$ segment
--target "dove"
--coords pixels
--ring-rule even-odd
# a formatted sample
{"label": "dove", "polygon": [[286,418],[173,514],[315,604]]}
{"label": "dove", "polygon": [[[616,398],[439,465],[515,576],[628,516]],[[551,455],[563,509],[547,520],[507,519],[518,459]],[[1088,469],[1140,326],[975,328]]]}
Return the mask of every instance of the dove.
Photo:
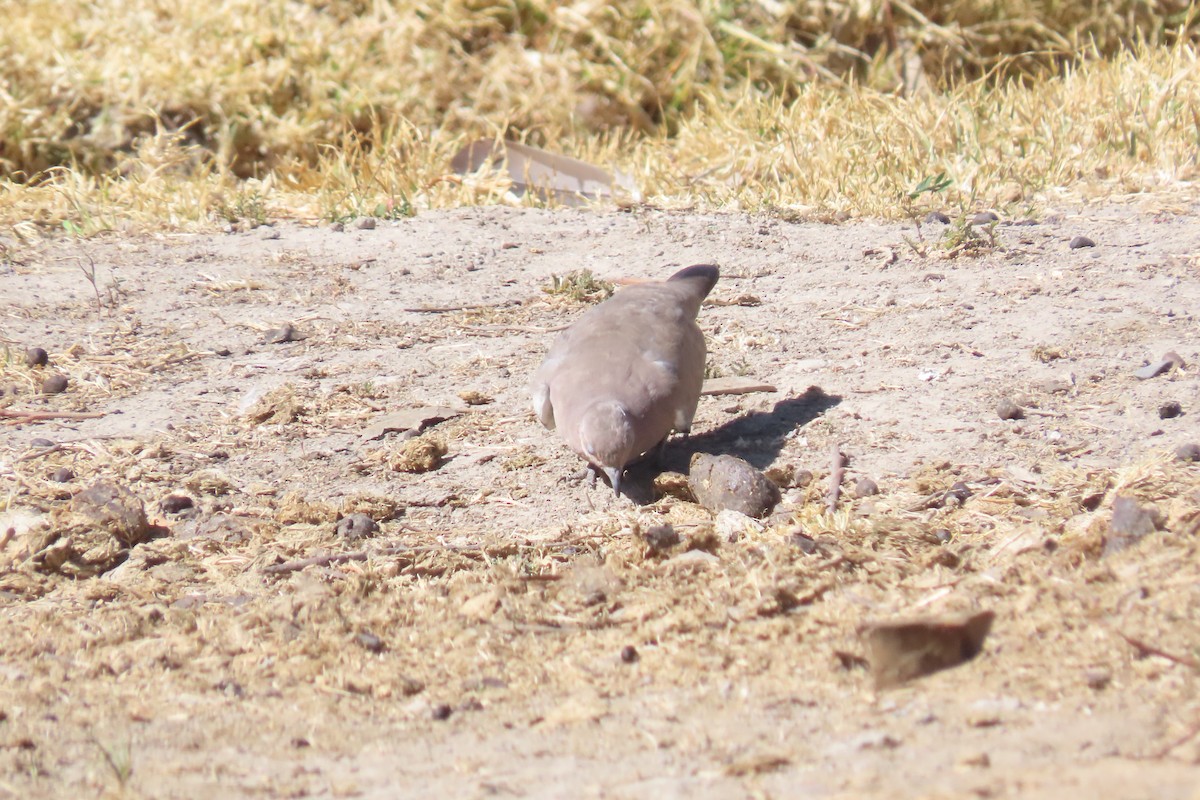
{"label": "dove", "polygon": [[703,384],[706,355],[705,338],[695,320],[701,304],[719,279],[719,269],[713,265],[693,265],[674,273],[665,281],[631,285],[589,311],[556,339],[533,378],[531,389],[535,414],[546,429],[557,430],[568,446],[588,462],[590,470],[602,470],[618,495],[624,467],[667,439],[671,432],[689,433]]}

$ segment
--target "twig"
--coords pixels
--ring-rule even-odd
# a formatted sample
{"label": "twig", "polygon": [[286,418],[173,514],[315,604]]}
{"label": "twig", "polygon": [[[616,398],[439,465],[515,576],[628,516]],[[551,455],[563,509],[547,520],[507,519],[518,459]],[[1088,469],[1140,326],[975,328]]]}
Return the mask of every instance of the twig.
{"label": "twig", "polygon": [[29,460],[46,456],[64,449],[62,444],[54,444],[52,446],[38,449],[27,453],[17,458],[14,463],[20,463]]}
{"label": "twig", "polygon": [[28,409],[20,409],[2,408],[0,412],[0,417],[17,419],[19,421],[37,421],[55,419],[72,419],[77,420],[99,418],[105,416],[105,412],[68,412],[40,411]]}
{"label": "twig", "polygon": [[1200,734],[1200,721],[1190,727],[1182,736],[1162,747],[1157,751],[1151,754],[1144,756],[1135,756],[1134,758],[1138,760],[1159,760],[1167,757],[1170,753],[1190,740]]}
{"label": "twig", "polygon": [[712,378],[704,381],[701,395],[709,396],[737,395],[761,392],[773,392],[777,391],[775,386],[742,377],[726,377],[724,378]]}
{"label": "twig", "polygon": [[1187,666],[1200,672],[1200,660],[1186,656],[1178,655],[1167,652],[1128,635],[1120,631],[1116,631],[1120,636],[1143,655],[1151,655],[1161,657],[1175,663]]}
{"label": "twig", "polygon": [[846,457],[840,450],[840,445],[834,444],[831,455],[832,463],[827,502],[827,509],[831,514],[835,512],[839,501],[842,481],[846,464]]}

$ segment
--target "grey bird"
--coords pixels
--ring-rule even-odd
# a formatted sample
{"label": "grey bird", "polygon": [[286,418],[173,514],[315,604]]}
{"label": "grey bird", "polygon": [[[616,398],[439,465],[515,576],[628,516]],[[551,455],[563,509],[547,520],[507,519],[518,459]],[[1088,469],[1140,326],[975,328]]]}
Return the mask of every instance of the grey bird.
{"label": "grey bird", "polygon": [[556,429],[569,446],[589,463],[589,468],[605,472],[617,494],[625,467],[664,441],[672,431],[689,433],[703,384],[706,350],[705,339],[695,320],[700,306],[719,278],[719,269],[713,265],[694,265],[678,271],[665,281],[631,285],[589,311],[555,340],[532,382],[533,407],[538,418],[547,429]]}

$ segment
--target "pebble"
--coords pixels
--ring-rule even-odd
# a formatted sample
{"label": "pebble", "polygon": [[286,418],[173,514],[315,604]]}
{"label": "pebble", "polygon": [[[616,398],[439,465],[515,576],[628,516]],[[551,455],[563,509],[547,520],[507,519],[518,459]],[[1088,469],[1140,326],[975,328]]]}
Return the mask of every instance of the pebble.
{"label": "pebble", "polygon": [[818,547],[817,543],[813,538],[802,532],[794,532],[787,537],[787,542],[791,545],[798,548],[807,555],[810,555],[817,551]]}
{"label": "pebble", "polygon": [[30,447],[42,449],[55,446],[55,442],[49,439],[42,437],[38,437],[30,440]]}
{"label": "pebble", "polygon": [[1095,242],[1087,236],[1077,235],[1070,240],[1068,247],[1073,250],[1077,249],[1095,247]]}
{"label": "pebble", "polygon": [[1098,691],[1107,688],[1111,682],[1112,676],[1108,670],[1099,668],[1095,669],[1090,669],[1085,672],[1085,680],[1088,687]]}
{"label": "pebble", "polygon": [[46,350],[40,347],[31,347],[26,350],[25,359],[27,366],[32,367],[38,367],[48,365],[48,354]]}
{"label": "pebble", "polygon": [[74,480],[75,476],[71,469],[64,467],[60,467],[53,472],[51,476],[51,481],[59,483],[66,483]]}
{"label": "pebble", "polygon": [[357,222],[356,227],[361,230],[373,230],[376,228],[377,222],[374,217],[364,217]]}
{"label": "pebble", "polygon": [[640,656],[636,648],[632,645],[627,645],[620,651],[620,657],[622,662],[628,664],[636,663],[639,660]]}
{"label": "pebble", "polygon": [[345,228],[344,222],[336,221],[330,224],[329,229],[334,232],[343,232]]}
{"label": "pebble", "polygon": [[855,485],[855,497],[860,498],[873,496],[879,494],[879,489],[875,481],[865,476],[858,479]]}
{"label": "pebble", "polygon": [[159,505],[160,509],[165,513],[170,514],[176,514],[193,507],[194,503],[193,499],[189,496],[181,494],[170,494],[160,500]]}
{"label": "pebble", "polygon": [[971,220],[971,225],[987,225],[999,221],[998,215],[991,211],[977,213]]}
{"label": "pebble", "polygon": [[297,331],[291,323],[286,323],[279,328],[268,331],[265,335],[264,342],[272,344],[279,344],[302,340],[308,337],[307,335]]}
{"label": "pebble", "polygon": [[452,706],[443,703],[434,705],[431,710],[431,716],[434,721],[444,721],[450,718],[452,711]]}
{"label": "pebble", "polygon": [[704,453],[696,453],[691,459],[688,482],[698,502],[715,513],[727,508],[752,517],[762,517],[769,513],[780,500],[780,489],[760,471],[742,459],[726,454],[715,456]]}
{"label": "pebble", "polygon": [[56,394],[64,392],[68,387],[69,382],[66,376],[59,374],[54,374],[46,377],[42,384],[42,390],[43,394]]}
{"label": "pebble", "polygon": [[1180,461],[1190,462],[1200,461],[1200,444],[1194,443],[1186,443],[1176,448],[1175,455]]}
{"label": "pebble", "polygon": [[649,546],[652,552],[659,552],[667,550],[679,544],[681,540],[679,535],[672,525],[665,524],[652,527],[643,532],[642,536]]}
{"label": "pebble", "polygon": [[1171,419],[1180,416],[1183,412],[1181,404],[1177,401],[1167,401],[1159,406],[1157,410],[1158,416],[1162,419]]}
{"label": "pebble", "polygon": [[1125,549],[1156,530],[1161,521],[1161,514],[1155,506],[1141,506],[1133,497],[1119,496],[1114,499],[1110,527],[1111,535],[1104,544],[1104,555],[1110,555]]}
{"label": "pebble", "polygon": [[996,408],[996,412],[1000,419],[1005,420],[1019,420],[1024,418],[1024,412],[1022,408],[1010,399],[1007,398],[1000,401]]}
{"label": "pebble", "polygon": [[931,211],[924,217],[924,222],[928,224],[935,223],[946,225],[950,224],[951,221],[948,215],[940,211]]}
{"label": "pebble", "polygon": [[371,535],[377,532],[379,528],[378,524],[368,515],[360,513],[354,513],[344,517],[337,521],[335,531],[340,537],[355,539]]}
{"label": "pebble", "polygon": [[383,641],[377,636],[369,631],[363,631],[356,635],[356,642],[365,649],[373,653],[379,653],[384,651],[386,647]]}
{"label": "pebble", "polygon": [[1157,376],[1173,369],[1181,369],[1186,365],[1184,360],[1174,351],[1167,351],[1159,361],[1147,365],[1134,372],[1134,376],[1140,380],[1146,380]]}

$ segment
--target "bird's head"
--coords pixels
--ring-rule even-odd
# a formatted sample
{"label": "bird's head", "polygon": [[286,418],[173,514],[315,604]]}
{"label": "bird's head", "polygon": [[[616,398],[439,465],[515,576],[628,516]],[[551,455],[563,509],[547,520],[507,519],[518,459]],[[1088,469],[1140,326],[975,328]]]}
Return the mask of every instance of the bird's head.
{"label": "bird's head", "polygon": [[615,401],[607,400],[594,403],[582,416],[579,426],[579,436],[581,448],[586,459],[592,464],[604,470],[609,477],[615,492],[619,491],[620,476],[626,464],[634,458],[634,432],[627,408]]}

